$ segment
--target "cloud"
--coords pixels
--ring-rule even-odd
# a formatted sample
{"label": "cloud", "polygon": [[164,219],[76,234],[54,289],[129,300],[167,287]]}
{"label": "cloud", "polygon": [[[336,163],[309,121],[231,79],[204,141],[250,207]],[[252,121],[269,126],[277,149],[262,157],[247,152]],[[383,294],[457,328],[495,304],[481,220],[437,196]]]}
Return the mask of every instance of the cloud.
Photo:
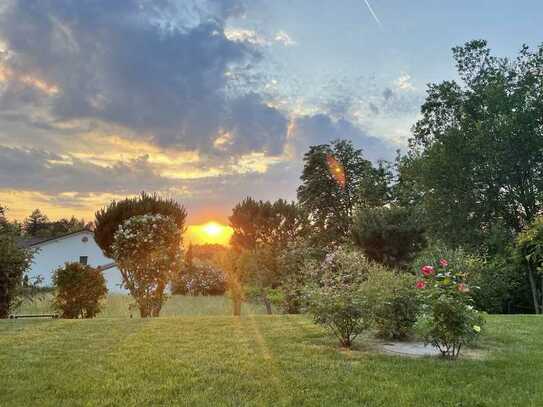
{"label": "cloud", "polygon": [[[232,123],[233,118],[244,116],[235,112],[239,104],[257,103],[251,109],[256,112],[268,110],[262,99],[242,97],[239,101],[225,94],[228,78],[226,73],[232,67],[256,63],[261,57],[258,51],[244,41],[233,40],[224,30],[224,18],[241,10],[241,3],[233,1],[208,1],[195,12],[192,8],[177,10],[176,3],[164,0],[157,2],[130,0],[112,3],[108,1],[28,1],[13,1],[0,17],[0,35],[5,43],[9,57],[3,58],[2,78],[7,87],[0,95],[0,103],[5,110],[29,106],[46,110],[56,122],[93,120],[110,125],[121,126],[142,137],[151,137],[156,144],[213,153],[215,139],[226,127],[243,130],[243,123]],[[255,140],[263,140],[263,145],[245,139],[247,133],[233,131],[232,149],[223,153],[241,154],[245,151],[235,151],[236,146],[250,146],[256,151],[268,146],[267,134],[254,134]],[[205,19],[203,10],[214,10],[214,19]],[[165,16],[172,20],[171,24],[164,24]]]}
{"label": "cloud", "polygon": [[378,138],[371,136],[348,120],[344,119],[333,120],[330,116],[322,114],[315,114],[317,115],[303,116],[295,119],[289,133],[289,139],[290,151],[297,157],[301,157],[308,149],[310,145],[323,144],[335,139],[349,139],[353,141],[354,145],[362,149],[366,158],[375,161],[386,159],[390,160],[394,157],[396,146],[386,142]]}
{"label": "cloud", "polygon": [[289,47],[297,45],[297,42],[292,39],[289,34],[284,31],[280,30],[282,31],[279,31],[275,34],[274,41],[281,44],[286,47]]}
{"label": "cloud", "polygon": [[406,73],[402,73],[394,82],[395,87],[399,90],[402,91],[413,91],[417,89],[414,86],[411,81],[411,77],[410,75]]}

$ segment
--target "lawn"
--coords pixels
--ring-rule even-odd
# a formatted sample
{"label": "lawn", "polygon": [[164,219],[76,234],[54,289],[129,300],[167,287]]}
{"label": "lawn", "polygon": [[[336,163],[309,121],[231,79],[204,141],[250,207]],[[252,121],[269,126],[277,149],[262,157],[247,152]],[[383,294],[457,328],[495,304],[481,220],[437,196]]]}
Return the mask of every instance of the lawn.
{"label": "lawn", "polygon": [[[222,296],[202,296],[194,297],[188,296],[174,295],[169,297],[161,312],[161,316],[197,316],[228,315],[232,314],[232,304],[228,297]],[[131,316],[138,318],[140,313],[136,310],[130,312],[129,306],[135,302],[129,295],[117,294],[110,294],[105,301],[102,312],[96,318],[127,317]],[[56,312],[51,305],[52,295],[48,294],[36,295],[31,301],[26,301],[13,314],[47,314]],[[265,314],[265,310],[264,306],[250,303],[244,303],[242,309],[242,314]]]}
{"label": "lawn", "polygon": [[486,338],[478,350],[478,356],[453,362],[430,358],[413,359],[379,353],[379,341],[362,337],[354,351],[341,351],[323,331],[304,316],[248,315],[240,318],[228,316],[184,316],[153,319],[106,318],[91,320],[0,320],[0,406],[177,405],[308,405],[331,406],[343,405],[468,406],[543,406],[543,320],[535,316],[489,316]]}

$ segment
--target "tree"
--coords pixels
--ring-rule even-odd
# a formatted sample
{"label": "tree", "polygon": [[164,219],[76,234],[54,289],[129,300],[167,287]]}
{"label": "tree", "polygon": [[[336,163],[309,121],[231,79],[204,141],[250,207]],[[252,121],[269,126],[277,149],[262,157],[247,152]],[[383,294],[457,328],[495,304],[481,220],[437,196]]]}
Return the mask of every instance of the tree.
{"label": "tree", "polygon": [[288,242],[294,240],[299,234],[303,233],[306,223],[306,219],[301,209],[293,202],[290,203],[284,200],[280,199],[274,202],[264,201],[257,201],[252,198],[248,197],[238,204],[233,209],[232,214],[229,218],[230,224],[234,232],[231,239],[232,246],[239,250],[252,250],[260,246],[264,246],[285,247]]}
{"label": "tree", "polygon": [[543,190],[543,66],[543,45],[533,52],[525,45],[516,59],[499,58],[492,55],[485,41],[477,40],[452,49],[461,82],[449,81],[430,85],[426,100],[422,107],[422,117],[415,126],[408,156],[402,163],[402,175],[420,192],[431,230],[441,239],[454,246],[465,244],[477,246],[495,222],[501,222],[512,231],[519,232],[540,212]]}
{"label": "tree", "polygon": [[520,263],[525,266],[526,273],[530,286],[535,314],[543,314],[543,216],[539,216],[526,230],[519,234],[516,240],[516,249]]}
{"label": "tree", "polygon": [[161,308],[166,298],[164,291],[172,276],[181,266],[182,258],[181,254],[182,232],[178,227],[173,218],[157,214],[148,214],[139,216],[133,216],[123,223],[115,234],[111,250],[112,256],[120,270],[123,280],[123,284],[134,298],[139,308],[141,317],[159,316]]}
{"label": "tree", "polygon": [[269,290],[280,285],[278,265],[278,257],[281,250],[305,232],[307,221],[302,211],[296,204],[280,199],[274,202],[255,201],[251,198],[247,198],[234,207],[232,215],[229,219],[234,232],[231,239],[232,248],[240,252],[238,267],[242,268],[247,282],[255,289],[265,305],[268,313],[271,314],[272,310],[270,301],[268,297]]}
{"label": "tree", "polygon": [[62,314],[62,318],[94,318],[100,311],[100,304],[107,294],[107,289],[105,280],[101,271],[98,269],[78,263],[66,263],[65,266],[58,268],[53,275],[53,282],[56,290],[53,303],[55,308],[59,310]]}
{"label": "tree", "polygon": [[337,140],[329,144],[316,145],[311,147],[304,157],[304,169],[301,177],[302,183],[298,189],[298,199],[301,206],[308,214],[315,231],[316,239],[323,244],[331,244],[343,242],[350,238],[352,222],[352,217],[357,206],[372,206],[381,205],[388,200],[389,189],[385,188],[389,172],[384,164],[375,169],[370,162],[364,158],[361,150],[355,149],[350,141],[342,140]]}
{"label": "tree", "polygon": [[23,277],[26,272],[30,267],[32,260],[32,256],[31,252],[18,247],[15,236],[9,233],[0,233],[0,318],[7,318],[11,309],[18,305],[18,301],[22,293]]}
{"label": "tree", "polygon": [[182,205],[171,199],[164,199],[155,194],[151,195],[143,192],[138,197],[126,199],[121,201],[114,201],[108,206],[100,210],[96,213],[95,228],[94,233],[96,242],[103,251],[106,256],[112,257],[112,252],[111,247],[113,243],[114,237],[120,225],[133,216],[139,216],[147,214],[159,214],[173,219],[181,233],[185,232],[186,210]]}
{"label": "tree", "polygon": [[419,212],[414,209],[396,206],[376,208],[362,208],[355,217],[353,231],[353,241],[366,255],[370,259],[392,267],[406,268],[416,254],[425,246],[426,241],[424,224]]}
{"label": "tree", "polygon": [[49,218],[38,209],[35,209],[28,218],[25,219],[24,224],[24,230],[27,235],[33,237],[39,236],[42,231],[46,228],[49,222]]}

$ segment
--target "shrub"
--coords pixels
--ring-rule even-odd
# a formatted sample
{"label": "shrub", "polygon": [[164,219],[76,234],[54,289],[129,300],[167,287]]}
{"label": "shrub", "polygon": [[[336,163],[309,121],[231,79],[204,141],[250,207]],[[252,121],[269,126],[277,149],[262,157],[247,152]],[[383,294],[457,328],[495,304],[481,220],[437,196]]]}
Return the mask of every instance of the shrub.
{"label": "shrub", "polygon": [[156,194],[152,195],[143,192],[140,196],[119,201],[114,201],[108,206],[102,209],[96,213],[94,236],[96,242],[106,256],[113,258],[113,253],[112,246],[114,242],[115,235],[121,225],[129,219],[136,216],[141,216],[151,214],[158,214],[173,219],[179,230],[184,232],[185,228],[185,223],[187,214],[184,207],[174,200],[162,198]]}
{"label": "shrub", "polygon": [[130,218],[121,225],[115,235],[112,247],[112,253],[123,278],[123,284],[134,298],[139,309],[141,317],[158,316],[162,306],[166,299],[164,292],[167,284],[171,281],[171,275],[181,267],[181,250],[182,232],[172,218],[157,214],[153,215],[149,214]]}
{"label": "shrub", "polygon": [[450,264],[449,268],[464,274],[465,281],[471,288],[469,294],[473,300],[473,305],[479,310],[492,313],[498,313],[502,311],[511,294],[519,285],[517,266],[511,259],[497,256],[489,260],[460,248],[452,249],[439,242],[435,242],[419,254],[412,265],[412,272],[417,273],[424,264],[437,264],[440,258],[447,258]]}
{"label": "shrub", "polygon": [[419,330],[426,343],[430,343],[439,349],[443,356],[452,359],[457,358],[463,346],[474,342],[478,337],[484,320],[477,310],[472,306],[472,300],[468,294],[470,290],[469,286],[464,282],[464,272],[453,265],[450,268],[447,259],[441,259],[436,263],[421,266],[420,277],[416,285],[422,292],[422,296],[424,303],[422,315],[417,323]]}
{"label": "shrub", "polygon": [[300,312],[303,302],[303,290],[306,278],[304,271],[306,263],[313,261],[319,261],[324,258],[325,252],[321,249],[312,245],[307,240],[299,239],[289,243],[281,252],[278,258],[278,265],[281,284],[277,289],[278,293],[277,300],[280,307],[286,314],[296,314]]}
{"label": "shrub", "polygon": [[304,290],[306,301],[307,310],[313,317],[315,323],[325,326],[339,339],[341,345],[345,347],[351,347],[354,339],[361,333],[368,328],[371,322],[371,307],[364,291],[364,285],[370,271],[374,270],[375,265],[371,263],[360,253],[339,248],[339,249],[329,254],[323,262],[312,261],[307,264],[305,272],[308,276],[308,282]]}
{"label": "shrub", "polygon": [[226,287],[226,280],[224,272],[214,265],[208,262],[195,259],[188,265],[184,265],[176,278],[172,281],[172,293],[177,294],[200,295],[219,295],[224,294]]}
{"label": "shrub", "polygon": [[409,208],[394,206],[392,207],[362,208],[355,217],[353,228],[353,236],[354,242],[366,255],[370,259],[392,267],[407,267],[414,257],[426,244],[424,223],[418,211]]}
{"label": "shrub", "polygon": [[29,251],[21,249],[17,246],[16,237],[9,233],[0,233],[0,318],[8,318],[10,310],[18,305],[22,294],[23,277],[25,273],[31,265],[32,255]]}
{"label": "shrub", "polygon": [[543,314],[543,216],[539,216],[526,230],[519,234],[516,240],[516,252],[519,263],[523,265],[530,285],[534,310],[536,314]]}
{"label": "shrub", "polygon": [[390,339],[405,339],[410,335],[416,322],[420,303],[415,286],[415,276],[406,273],[402,273],[386,270],[378,270],[369,274],[366,284],[366,291],[373,309],[374,323],[377,330],[378,336]]}
{"label": "shrub", "polygon": [[107,292],[106,283],[101,271],[92,267],[78,263],[66,263],[65,266],[56,270],[53,275],[53,282],[56,290],[53,302],[54,307],[60,311],[62,318],[94,318],[100,311],[100,301],[105,298]]}

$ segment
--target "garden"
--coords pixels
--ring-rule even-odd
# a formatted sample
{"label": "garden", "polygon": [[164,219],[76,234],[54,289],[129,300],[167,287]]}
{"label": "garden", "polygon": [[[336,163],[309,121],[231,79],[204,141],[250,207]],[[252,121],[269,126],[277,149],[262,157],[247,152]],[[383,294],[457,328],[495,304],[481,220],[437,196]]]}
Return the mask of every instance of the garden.
{"label": "garden", "polygon": [[[233,231],[229,247],[204,247],[183,242],[188,213],[183,205],[172,199],[148,193],[112,202],[97,212],[92,226],[97,246],[116,263],[129,296],[108,294],[102,271],[85,264],[68,263],[54,271],[53,286],[46,289],[25,277],[34,253],[17,245],[17,239],[31,232],[0,213],[0,319],[0,401],[0,405],[390,405],[543,405],[543,385],[538,368],[543,361],[543,213],[543,142],[540,119],[543,104],[541,75],[535,75],[534,67],[543,68],[543,52],[524,48],[514,62],[492,56],[484,41],[473,41],[453,50],[461,82],[450,81],[430,85],[410,142],[409,151],[394,162],[373,163],[347,139],[311,146],[305,155],[296,201],[263,201],[248,196],[232,208],[229,224]],[[58,320],[8,320],[22,314],[57,314]],[[411,353],[394,349],[419,349]]]}

